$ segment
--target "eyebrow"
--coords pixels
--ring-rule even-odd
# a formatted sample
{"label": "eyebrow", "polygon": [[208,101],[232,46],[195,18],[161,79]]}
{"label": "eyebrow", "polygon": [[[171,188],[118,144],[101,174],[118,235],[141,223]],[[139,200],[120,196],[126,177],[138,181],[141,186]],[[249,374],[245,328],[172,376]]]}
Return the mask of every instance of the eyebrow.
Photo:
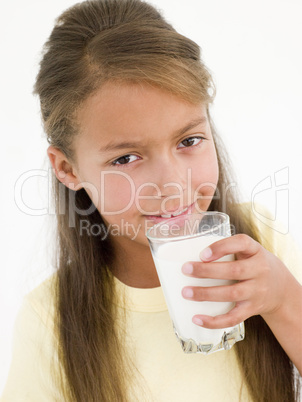
{"label": "eyebrow", "polygon": [[[112,143],[112,142],[99,149],[99,152],[103,153],[130,148],[135,148],[141,146],[141,147],[145,145],[146,144],[142,141],[135,141],[137,142],[129,141],[122,141],[124,142]],[[178,130],[173,138],[173,139],[178,137],[185,133],[191,129],[201,124],[205,124],[207,120],[208,119],[204,116],[200,117],[202,118],[195,119],[191,121],[182,128]]]}

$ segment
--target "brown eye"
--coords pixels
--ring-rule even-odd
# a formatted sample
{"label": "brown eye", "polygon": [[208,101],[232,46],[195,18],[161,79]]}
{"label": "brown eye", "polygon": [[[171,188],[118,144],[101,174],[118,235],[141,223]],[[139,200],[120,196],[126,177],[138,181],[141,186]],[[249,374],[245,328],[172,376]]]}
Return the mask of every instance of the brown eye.
{"label": "brown eye", "polygon": [[184,139],[186,140],[182,141],[182,143],[185,147],[190,146],[194,144],[194,139],[192,138],[187,138],[189,139]]}
{"label": "brown eye", "polygon": [[115,161],[115,164],[125,164],[129,163],[130,157],[131,156],[127,155],[125,156],[124,156],[120,158]]}
{"label": "brown eye", "polygon": [[184,146],[180,146],[180,148],[189,147],[193,147],[191,146],[198,145],[202,140],[206,139],[202,137],[188,137],[179,144]]}
{"label": "brown eye", "polygon": [[125,155],[119,158],[118,158],[112,162],[112,165],[116,166],[117,165],[125,165],[130,163],[131,162],[135,161],[138,157],[135,155],[127,154],[129,155]]}

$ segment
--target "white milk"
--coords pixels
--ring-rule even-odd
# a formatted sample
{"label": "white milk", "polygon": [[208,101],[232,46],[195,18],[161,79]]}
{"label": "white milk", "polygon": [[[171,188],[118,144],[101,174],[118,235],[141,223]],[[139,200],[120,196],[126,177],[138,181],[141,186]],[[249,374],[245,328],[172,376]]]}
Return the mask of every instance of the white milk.
{"label": "white milk", "polygon": [[[179,335],[183,339],[192,339],[197,343],[213,343],[214,345],[219,343],[224,332],[228,332],[229,328],[211,330],[198,326],[192,322],[192,317],[197,314],[204,314],[214,316],[226,313],[235,305],[231,302],[198,302],[184,299],[181,293],[184,286],[215,286],[235,283],[233,281],[214,279],[202,279],[185,276],[181,271],[181,268],[184,263],[190,261],[201,261],[199,255],[202,250],[211,244],[223,238],[222,236],[208,235],[168,242],[160,246],[157,251],[157,255],[153,257],[171,318],[175,328]],[[235,256],[229,255],[217,260],[220,261],[232,261]]]}

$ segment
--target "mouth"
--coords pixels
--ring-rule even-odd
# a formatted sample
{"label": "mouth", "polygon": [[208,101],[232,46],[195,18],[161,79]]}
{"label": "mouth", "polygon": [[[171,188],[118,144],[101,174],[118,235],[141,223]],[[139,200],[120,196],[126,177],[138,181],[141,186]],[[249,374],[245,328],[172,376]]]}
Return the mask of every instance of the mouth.
{"label": "mouth", "polygon": [[181,210],[175,211],[177,212],[172,212],[164,214],[156,215],[145,215],[147,219],[149,219],[157,223],[174,217],[186,215],[192,213],[195,202],[190,205],[186,207]]}

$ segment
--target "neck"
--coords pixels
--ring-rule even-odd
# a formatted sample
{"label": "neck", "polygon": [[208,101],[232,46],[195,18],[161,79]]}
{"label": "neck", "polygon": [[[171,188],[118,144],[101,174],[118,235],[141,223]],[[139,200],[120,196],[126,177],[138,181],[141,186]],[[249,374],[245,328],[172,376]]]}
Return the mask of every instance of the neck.
{"label": "neck", "polygon": [[124,237],[115,237],[114,241],[115,253],[116,257],[112,268],[112,272],[115,277],[128,286],[139,288],[152,288],[160,286],[160,284],[149,246],[135,242]]}

